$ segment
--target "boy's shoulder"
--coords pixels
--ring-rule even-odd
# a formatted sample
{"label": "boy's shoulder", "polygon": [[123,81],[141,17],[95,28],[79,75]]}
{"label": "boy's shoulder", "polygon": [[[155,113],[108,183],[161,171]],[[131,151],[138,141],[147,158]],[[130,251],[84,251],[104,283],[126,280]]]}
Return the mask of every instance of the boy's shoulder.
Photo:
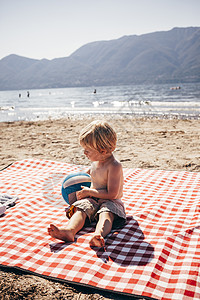
{"label": "boy's shoulder", "polygon": [[122,165],[120,161],[114,157],[114,158],[110,165],[111,167],[121,169],[122,167]]}
{"label": "boy's shoulder", "polygon": [[117,165],[121,165],[121,163],[118,159],[114,157],[113,163]]}

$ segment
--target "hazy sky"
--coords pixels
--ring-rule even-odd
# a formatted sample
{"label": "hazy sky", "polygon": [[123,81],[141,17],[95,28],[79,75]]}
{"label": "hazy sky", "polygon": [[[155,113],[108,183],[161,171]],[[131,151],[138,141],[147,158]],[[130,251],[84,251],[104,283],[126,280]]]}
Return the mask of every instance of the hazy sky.
{"label": "hazy sky", "polygon": [[0,0],[0,59],[10,54],[16,54],[26,57],[40,59],[45,58],[49,59],[68,56],[77,49],[83,45],[90,42],[95,41],[116,39],[126,35],[139,35],[156,31],[166,31],[176,27],[200,26],[200,0]]}

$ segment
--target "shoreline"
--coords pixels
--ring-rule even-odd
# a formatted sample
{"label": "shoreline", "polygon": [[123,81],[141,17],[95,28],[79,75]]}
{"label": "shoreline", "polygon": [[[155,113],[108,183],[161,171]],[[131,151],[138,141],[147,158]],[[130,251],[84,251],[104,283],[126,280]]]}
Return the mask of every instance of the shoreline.
{"label": "shoreline", "polygon": [[[54,116],[50,115],[40,119],[38,115],[37,117],[28,119],[28,117],[25,119],[20,119],[20,117],[19,116],[17,120],[11,118],[10,120],[0,120],[0,124],[2,123],[25,122],[33,122],[52,121],[56,121],[64,119],[82,119],[93,118],[94,116],[100,118],[108,118],[112,115],[112,119],[126,118],[137,119],[157,119],[161,120],[165,119],[170,120],[200,120],[200,113],[189,113],[189,114],[174,112],[167,113],[157,112],[158,113],[150,112],[134,112],[130,110],[131,111],[122,112],[110,110],[109,108],[105,108],[99,112],[97,111],[92,111],[91,113],[91,109],[85,109],[78,110],[75,112],[73,107],[70,112],[69,109],[67,112],[63,114],[63,111],[60,115]],[[1,108],[0,111],[1,113]]]}

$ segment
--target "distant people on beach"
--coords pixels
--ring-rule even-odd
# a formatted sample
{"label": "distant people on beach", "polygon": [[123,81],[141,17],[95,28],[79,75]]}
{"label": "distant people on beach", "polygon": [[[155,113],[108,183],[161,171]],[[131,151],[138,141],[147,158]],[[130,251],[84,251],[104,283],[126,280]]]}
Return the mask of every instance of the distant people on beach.
{"label": "distant people on beach", "polygon": [[21,93],[19,93],[19,98],[21,98]]}
{"label": "distant people on beach", "polygon": [[169,89],[174,90],[178,90],[182,88],[179,86],[175,87],[172,87]]}
{"label": "distant people on beach", "polygon": [[96,90],[95,88],[93,93],[96,94],[97,91]]}
{"label": "distant people on beach", "polygon": [[27,96],[29,99],[30,94],[28,90],[27,92]]}

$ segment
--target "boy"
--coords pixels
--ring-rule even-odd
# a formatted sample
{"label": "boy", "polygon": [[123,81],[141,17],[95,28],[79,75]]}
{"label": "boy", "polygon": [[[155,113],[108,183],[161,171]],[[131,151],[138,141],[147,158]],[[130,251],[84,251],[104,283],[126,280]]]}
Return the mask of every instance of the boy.
{"label": "boy", "polygon": [[109,234],[113,226],[121,226],[126,222],[126,217],[124,205],[121,200],[123,192],[123,171],[121,163],[114,157],[113,152],[115,150],[117,140],[116,133],[108,123],[101,121],[94,121],[84,128],[80,134],[79,139],[80,145],[84,148],[84,153],[92,163],[90,168],[88,171],[91,177],[92,183],[90,188],[86,187],[82,187],[82,190],[76,193],[77,201],[73,203],[75,210],[66,227],[61,229],[52,224],[48,229],[49,234],[53,237],[65,241],[74,241],[76,233],[82,229],[85,223],[87,216],[91,222],[95,219],[98,219],[95,231],[89,242],[90,246],[105,247],[105,242],[104,237]]}

